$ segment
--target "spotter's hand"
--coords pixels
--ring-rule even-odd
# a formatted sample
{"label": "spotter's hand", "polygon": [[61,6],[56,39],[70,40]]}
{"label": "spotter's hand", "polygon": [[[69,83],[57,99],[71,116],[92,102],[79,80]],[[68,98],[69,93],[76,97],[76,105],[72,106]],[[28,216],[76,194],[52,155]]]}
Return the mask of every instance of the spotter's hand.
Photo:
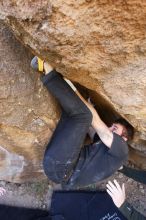
{"label": "spotter's hand", "polygon": [[106,185],[107,189],[107,192],[111,197],[115,205],[119,208],[124,202],[126,198],[125,192],[125,188],[124,184],[122,184],[122,188],[119,184],[115,179],[113,184],[111,181],[108,181],[108,184]]}

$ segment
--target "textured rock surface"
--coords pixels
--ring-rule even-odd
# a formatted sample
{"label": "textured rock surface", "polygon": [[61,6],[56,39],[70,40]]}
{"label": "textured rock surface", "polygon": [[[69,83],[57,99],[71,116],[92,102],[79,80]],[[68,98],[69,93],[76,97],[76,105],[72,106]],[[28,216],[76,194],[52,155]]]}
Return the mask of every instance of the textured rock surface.
{"label": "textured rock surface", "polygon": [[0,54],[1,58],[0,65],[0,159],[0,179],[17,182],[23,182],[37,179],[44,178],[42,166],[42,160],[45,147],[45,144],[50,137],[55,126],[56,120],[58,118],[57,107],[53,99],[42,86],[38,74],[33,72],[29,66],[31,57],[29,53],[14,37],[8,29],[2,23],[0,26]]}
{"label": "textured rock surface", "polygon": [[[116,114],[122,115],[134,126],[137,131],[133,146],[145,152],[146,150],[146,109],[145,105],[146,101],[146,42],[145,38],[146,34],[146,2],[142,0],[133,1],[133,0],[118,1],[112,0],[101,0],[97,1],[93,0],[88,1],[82,0],[76,1],[70,0],[66,2],[62,0],[44,1],[39,0],[35,1],[28,0],[24,1],[14,0],[6,0],[0,2],[0,18],[8,24],[12,29],[17,38],[26,46],[41,57],[47,59],[61,71],[65,75],[84,86],[93,90],[95,99],[106,109],[110,106],[111,119]],[[29,93],[30,89],[27,80],[28,75],[25,73],[26,81],[23,85],[28,88],[23,89]],[[21,124],[17,115],[11,119],[19,127]],[[4,86],[5,90],[5,97],[9,96],[10,84]],[[145,168],[146,164],[141,164],[139,157],[133,160],[139,166]],[[27,59],[20,64],[22,73],[24,66],[24,62],[27,66]],[[26,123],[23,123],[24,129],[27,129]],[[29,117],[27,123],[30,125]],[[13,76],[13,80],[18,79]],[[33,81],[35,87],[37,83]],[[15,132],[12,128],[11,132]],[[131,156],[135,155],[135,151]],[[36,105],[36,100],[33,104]]]}

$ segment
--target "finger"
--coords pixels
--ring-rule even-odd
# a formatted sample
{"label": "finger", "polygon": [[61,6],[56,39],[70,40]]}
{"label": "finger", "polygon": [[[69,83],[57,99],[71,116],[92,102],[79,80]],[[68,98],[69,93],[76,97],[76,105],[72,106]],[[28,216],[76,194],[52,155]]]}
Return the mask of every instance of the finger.
{"label": "finger", "polygon": [[112,197],[112,200],[114,196],[111,191],[107,189],[107,191],[106,189],[107,193]]}
{"label": "finger", "polygon": [[106,186],[109,191],[113,194],[116,194],[117,193],[113,187],[110,186],[112,185],[107,184]]}
{"label": "finger", "polygon": [[125,196],[125,184],[123,182],[122,186],[122,190]]}
{"label": "finger", "polygon": [[111,181],[108,181],[108,185],[111,187],[112,191],[117,192],[118,191],[116,185],[115,187],[115,183],[114,185]]}
{"label": "finger", "polygon": [[120,193],[121,191],[122,193],[122,188],[121,187],[117,181],[117,180],[114,179],[114,184],[115,182],[116,187]]}

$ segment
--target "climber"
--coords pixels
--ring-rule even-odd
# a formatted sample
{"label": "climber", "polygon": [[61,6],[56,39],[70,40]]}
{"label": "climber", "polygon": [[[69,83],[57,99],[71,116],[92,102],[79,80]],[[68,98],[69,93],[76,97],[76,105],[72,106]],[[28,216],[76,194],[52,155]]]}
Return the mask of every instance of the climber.
{"label": "climber", "polygon": [[[43,162],[45,172],[49,179],[56,183],[61,183],[64,187],[71,188],[75,188],[88,185],[104,179],[111,175],[127,160],[128,152],[127,140],[133,137],[133,127],[126,121],[123,118],[116,122],[109,128],[106,125],[100,118],[93,106],[84,99],[74,86],[70,80],[63,79],[62,75],[55,70],[53,68],[49,63],[42,61],[39,57],[34,57],[31,62],[31,66],[36,70],[38,70],[43,73],[41,78],[43,83],[46,87],[58,100],[62,109],[62,114],[60,120],[46,149]],[[90,126],[91,126],[101,139],[95,143],[82,148],[84,140]]]}
{"label": "climber", "polygon": [[119,184],[115,179],[113,184],[111,181],[108,182],[107,187],[107,192],[111,197],[113,201],[116,206],[117,207],[118,207],[120,212],[129,220],[146,220],[146,217],[145,217],[140,213],[137,211],[126,201],[125,188],[124,184],[123,183],[122,188]]}

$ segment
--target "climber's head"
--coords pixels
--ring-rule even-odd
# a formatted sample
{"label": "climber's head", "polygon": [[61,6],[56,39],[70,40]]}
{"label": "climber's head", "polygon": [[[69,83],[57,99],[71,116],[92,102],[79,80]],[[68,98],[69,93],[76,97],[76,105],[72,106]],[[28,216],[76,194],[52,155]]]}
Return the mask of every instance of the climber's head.
{"label": "climber's head", "polygon": [[109,130],[119,135],[126,141],[132,140],[134,135],[134,129],[132,125],[124,119],[122,118],[120,118],[116,120],[115,121],[109,129],[111,129]]}

